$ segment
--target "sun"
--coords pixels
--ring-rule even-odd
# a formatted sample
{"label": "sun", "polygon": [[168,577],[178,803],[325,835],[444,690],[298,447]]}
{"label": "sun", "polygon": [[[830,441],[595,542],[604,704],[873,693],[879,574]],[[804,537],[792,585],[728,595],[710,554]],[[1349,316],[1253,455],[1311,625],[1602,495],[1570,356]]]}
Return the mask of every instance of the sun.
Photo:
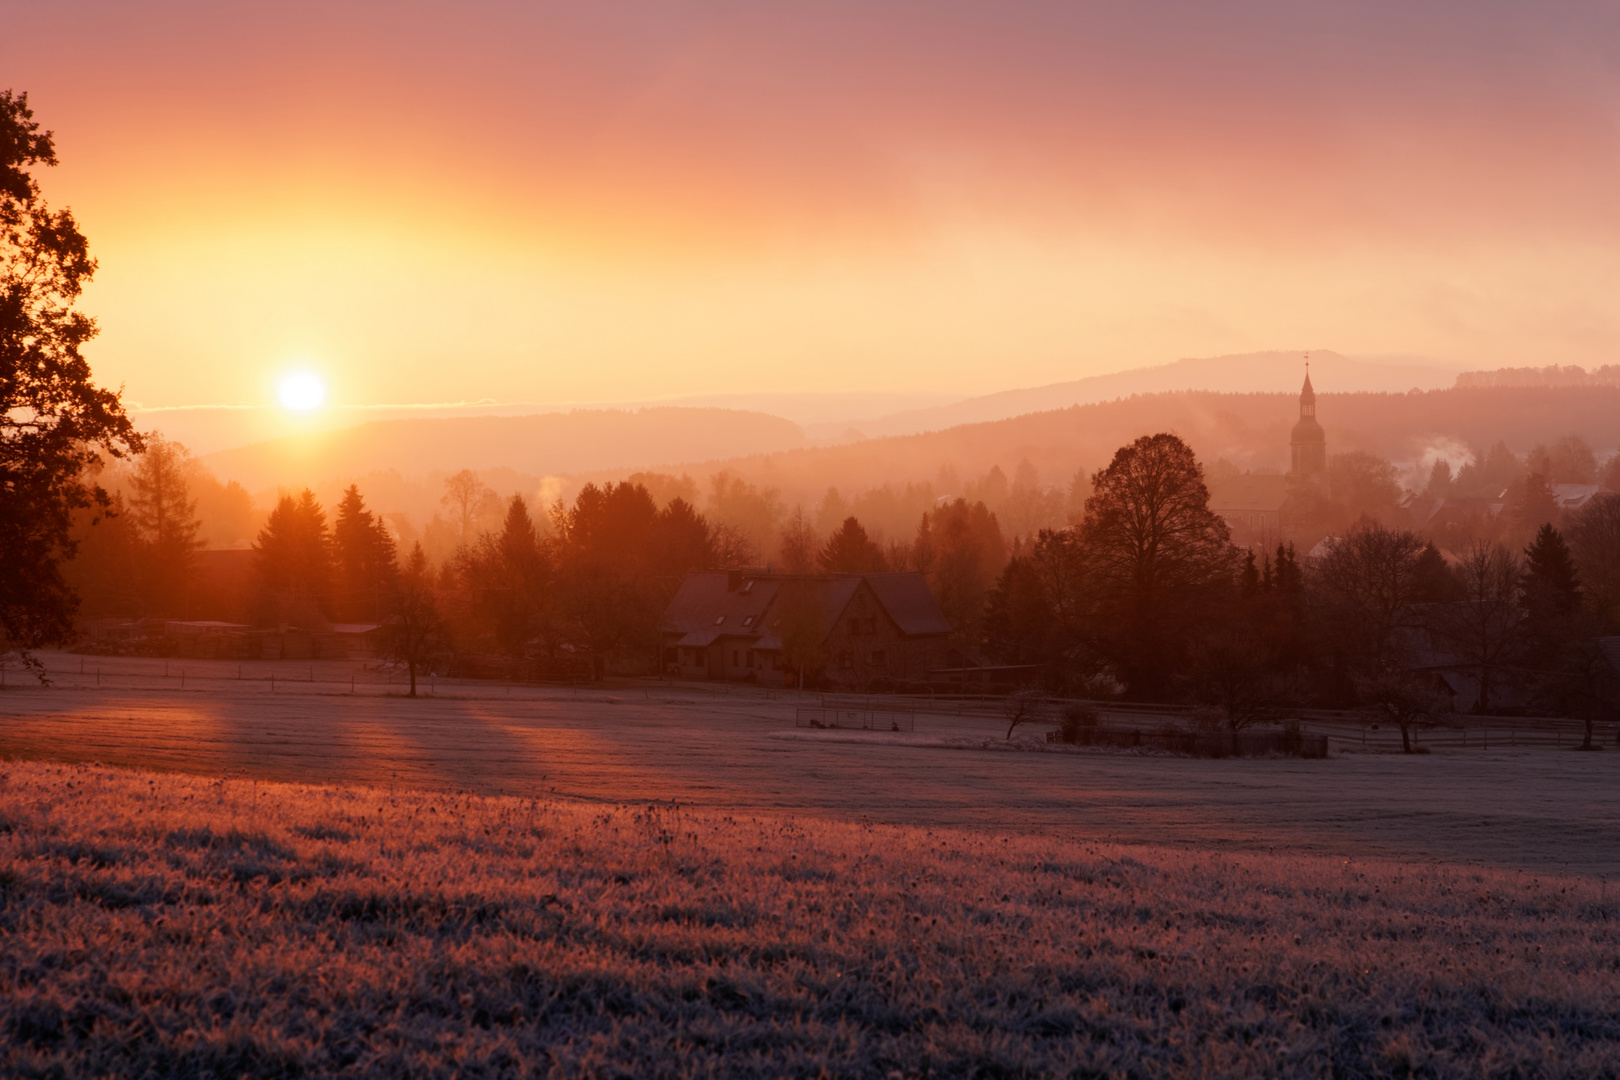
{"label": "sun", "polygon": [[279,397],[283,405],[288,409],[301,412],[311,411],[321,406],[326,398],[326,387],[318,376],[308,372],[295,372],[286,376],[282,381],[279,388]]}

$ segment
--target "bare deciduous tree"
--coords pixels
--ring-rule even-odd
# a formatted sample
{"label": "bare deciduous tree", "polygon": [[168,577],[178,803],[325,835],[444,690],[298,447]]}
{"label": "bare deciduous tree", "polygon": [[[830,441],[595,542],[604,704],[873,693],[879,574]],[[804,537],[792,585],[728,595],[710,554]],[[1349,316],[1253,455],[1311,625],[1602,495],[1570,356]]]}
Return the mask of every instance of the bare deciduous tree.
{"label": "bare deciduous tree", "polygon": [[409,697],[417,697],[417,676],[444,647],[444,625],[433,596],[430,570],[421,547],[418,543],[413,548],[397,580],[391,605],[390,617],[384,626],[383,639],[385,654],[391,659],[405,663],[409,676]]}
{"label": "bare deciduous tree", "polygon": [[452,510],[459,527],[459,538],[462,543],[467,542],[471,528],[486,501],[495,498],[495,494],[471,469],[464,469],[445,479],[445,493],[441,499],[441,504]]}
{"label": "bare deciduous tree", "polygon": [[1523,563],[1517,555],[1500,544],[1477,541],[1464,548],[1455,572],[1466,593],[1461,601],[1435,607],[1428,614],[1429,629],[1440,643],[1458,656],[1476,672],[1480,689],[1472,708],[1479,714],[1490,710],[1491,693],[1503,668],[1510,664],[1519,643],[1519,629],[1522,619],[1518,599]]}
{"label": "bare deciduous tree", "polygon": [[1044,694],[1037,688],[1025,688],[1009,694],[1004,702],[1004,715],[1010,721],[1006,736],[1009,741],[1015,729],[1023,724],[1035,721],[1040,717]]}
{"label": "bare deciduous tree", "polygon": [[1397,631],[1412,620],[1409,608],[1416,594],[1424,542],[1410,531],[1393,529],[1366,520],[1331,542],[1314,575],[1316,590],[1334,609],[1333,618],[1341,634],[1340,647],[1348,647],[1364,665],[1372,666],[1389,661],[1394,650]]}

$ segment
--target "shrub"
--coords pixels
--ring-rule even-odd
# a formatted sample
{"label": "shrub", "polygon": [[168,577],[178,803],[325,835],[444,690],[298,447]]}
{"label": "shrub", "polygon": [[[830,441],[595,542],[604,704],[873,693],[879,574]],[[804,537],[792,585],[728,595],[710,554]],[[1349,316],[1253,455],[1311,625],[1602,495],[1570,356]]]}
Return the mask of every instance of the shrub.
{"label": "shrub", "polygon": [[1071,745],[1090,741],[1100,723],[1101,718],[1098,712],[1089,705],[1077,704],[1070,704],[1063,709],[1060,720],[1060,740]]}

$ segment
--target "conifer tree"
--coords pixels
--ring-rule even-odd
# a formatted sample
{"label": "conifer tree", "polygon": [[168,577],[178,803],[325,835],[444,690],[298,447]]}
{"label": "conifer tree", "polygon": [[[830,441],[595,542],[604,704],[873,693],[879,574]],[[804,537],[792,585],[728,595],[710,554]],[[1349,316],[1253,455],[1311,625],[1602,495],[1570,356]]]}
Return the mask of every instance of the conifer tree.
{"label": "conifer tree", "polygon": [[282,495],[255,544],[257,574],[260,588],[260,617],[273,621],[313,622],[323,618],[329,602],[331,571],[331,548],[325,513],[307,487],[297,497]]}
{"label": "conifer tree", "polygon": [[382,520],[366,508],[357,485],[352,485],[344,492],[332,531],[332,560],[335,579],[333,610],[341,619],[378,621],[382,618],[388,588],[396,571],[396,554],[394,542]]}
{"label": "conifer tree", "polygon": [[858,574],[880,572],[883,568],[883,556],[881,548],[871,539],[857,518],[850,515],[830,537],[819,553],[818,562],[823,572]]}
{"label": "conifer tree", "polygon": [[1532,542],[1525,550],[1525,566],[1521,586],[1523,603],[1533,631],[1547,630],[1571,618],[1579,609],[1581,598],[1581,585],[1572,553],[1562,534],[1550,524],[1542,524]]}

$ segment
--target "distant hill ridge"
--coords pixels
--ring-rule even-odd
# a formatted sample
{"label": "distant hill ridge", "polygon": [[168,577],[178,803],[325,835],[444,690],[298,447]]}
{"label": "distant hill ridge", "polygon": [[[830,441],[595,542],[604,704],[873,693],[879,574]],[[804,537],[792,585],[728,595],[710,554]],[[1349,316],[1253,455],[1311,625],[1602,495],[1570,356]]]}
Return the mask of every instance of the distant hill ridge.
{"label": "distant hill ridge", "polygon": [[[1265,393],[1285,391],[1302,383],[1306,352],[1276,350],[1187,360],[981,396],[938,407],[909,410],[852,425],[864,436],[871,437],[920,433],[965,424],[1006,419],[1029,413],[1104,402],[1134,395],[1190,391]],[[1456,370],[1421,362],[1354,359],[1328,349],[1309,352],[1312,373],[1319,383],[1340,392],[1386,392],[1450,388],[1455,383]],[[848,425],[806,425],[810,438],[823,441],[843,436]]]}
{"label": "distant hill ridge", "polygon": [[[1298,392],[1242,393],[1186,391],[1141,395],[933,431],[702,463],[667,462],[648,466],[705,477],[722,470],[780,490],[786,500],[813,503],[832,485],[849,494],[889,483],[933,481],[944,471],[965,480],[998,466],[1009,474],[1026,459],[1047,484],[1065,484],[1078,469],[1099,469],[1122,446],[1142,435],[1167,430],[1185,438],[1205,463],[1224,457],[1242,469],[1286,469],[1290,430],[1298,418]],[[1396,460],[1414,458],[1437,439],[1455,440],[1482,452],[1500,438],[1518,453],[1566,435],[1580,436],[1601,452],[1620,448],[1620,387],[1454,388],[1402,393],[1336,393],[1324,390],[1313,365],[1318,417],[1326,430],[1330,454],[1363,449]],[[583,475],[576,480],[614,478],[605,472]]]}

